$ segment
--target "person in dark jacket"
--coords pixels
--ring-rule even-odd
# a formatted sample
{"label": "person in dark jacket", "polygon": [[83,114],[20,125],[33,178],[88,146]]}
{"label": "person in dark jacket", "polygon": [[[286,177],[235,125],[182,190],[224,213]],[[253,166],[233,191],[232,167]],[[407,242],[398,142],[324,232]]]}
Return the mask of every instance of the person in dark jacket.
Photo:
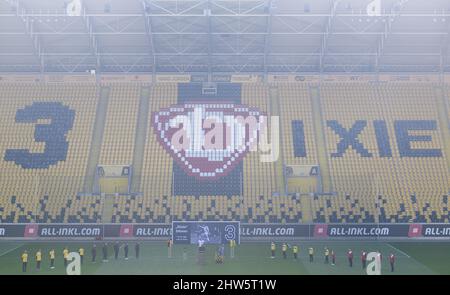
{"label": "person in dark jacket", "polygon": [[351,267],[353,267],[353,252],[350,248],[347,253],[347,256],[350,268]]}
{"label": "person in dark jacket", "polygon": [[128,254],[129,248],[128,243],[125,243],[124,248],[124,256],[125,260],[128,260]]}
{"label": "person in dark jacket", "polygon": [[389,256],[389,260],[391,268],[391,272],[394,272],[395,256],[392,252]]}
{"label": "person in dark jacket", "polygon": [[136,243],[135,248],[135,253],[136,259],[138,259],[140,254],[140,244],[138,243]]}
{"label": "person in dark jacket", "polygon": [[102,250],[103,258],[103,262],[108,262],[108,247],[107,243],[104,243]]}
{"label": "person in dark jacket", "polygon": [[115,242],[114,247],[114,254],[115,260],[117,260],[119,255],[119,247],[120,249],[119,244],[118,242]]}
{"label": "person in dark jacket", "polygon": [[96,262],[96,258],[97,252],[96,244],[94,244],[91,251],[92,261],[94,263]]}

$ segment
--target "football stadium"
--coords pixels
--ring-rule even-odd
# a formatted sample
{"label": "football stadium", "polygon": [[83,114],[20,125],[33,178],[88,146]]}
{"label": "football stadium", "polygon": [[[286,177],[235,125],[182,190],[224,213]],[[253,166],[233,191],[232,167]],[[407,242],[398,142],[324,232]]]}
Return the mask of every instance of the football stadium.
{"label": "football stadium", "polygon": [[0,0],[0,275],[130,274],[155,275],[450,275],[450,0]]}

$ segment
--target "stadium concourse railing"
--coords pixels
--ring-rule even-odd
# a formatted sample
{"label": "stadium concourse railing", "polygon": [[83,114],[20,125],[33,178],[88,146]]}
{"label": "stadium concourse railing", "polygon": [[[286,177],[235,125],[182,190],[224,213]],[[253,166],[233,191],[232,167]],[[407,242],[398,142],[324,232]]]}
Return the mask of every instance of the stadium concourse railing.
{"label": "stadium concourse railing", "polygon": [[[450,223],[399,223],[343,224],[332,223],[328,224],[321,223],[303,224],[254,224],[240,223],[240,241],[265,241],[270,240],[274,241],[304,239],[330,239],[337,240],[342,239],[371,240],[378,239],[397,240],[415,240],[419,239],[434,240],[450,239]],[[137,239],[150,240],[166,240],[172,237],[172,224],[137,224],[76,224],[68,223],[62,224],[52,223],[40,224],[0,223],[0,240],[91,240],[133,240]]]}

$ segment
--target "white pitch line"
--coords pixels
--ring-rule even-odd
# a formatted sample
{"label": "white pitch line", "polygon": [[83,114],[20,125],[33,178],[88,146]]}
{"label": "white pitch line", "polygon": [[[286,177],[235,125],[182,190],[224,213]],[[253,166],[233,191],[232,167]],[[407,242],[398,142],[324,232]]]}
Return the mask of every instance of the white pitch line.
{"label": "white pitch line", "polygon": [[6,251],[0,254],[0,257],[5,255],[23,246],[24,245],[19,245]]}
{"label": "white pitch line", "polygon": [[387,243],[388,246],[393,249],[401,253],[407,257],[407,258],[411,258],[410,256],[403,251],[399,249],[394,246],[390,245],[392,244]]}

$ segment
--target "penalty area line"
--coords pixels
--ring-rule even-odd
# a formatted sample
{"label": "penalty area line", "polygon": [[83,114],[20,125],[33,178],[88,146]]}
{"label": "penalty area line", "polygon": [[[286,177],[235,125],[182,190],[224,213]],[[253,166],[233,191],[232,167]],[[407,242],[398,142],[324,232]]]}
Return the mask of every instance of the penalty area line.
{"label": "penalty area line", "polygon": [[396,251],[400,252],[402,254],[408,258],[411,258],[408,254],[394,246],[389,243],[387,243],[388,246]]}
{"label": "penalty area line", "polygon": [[19,245],[6,251],[2,253],[0,253],[0,257],[1,257],[19,248],[23,246],[23,244]]}

